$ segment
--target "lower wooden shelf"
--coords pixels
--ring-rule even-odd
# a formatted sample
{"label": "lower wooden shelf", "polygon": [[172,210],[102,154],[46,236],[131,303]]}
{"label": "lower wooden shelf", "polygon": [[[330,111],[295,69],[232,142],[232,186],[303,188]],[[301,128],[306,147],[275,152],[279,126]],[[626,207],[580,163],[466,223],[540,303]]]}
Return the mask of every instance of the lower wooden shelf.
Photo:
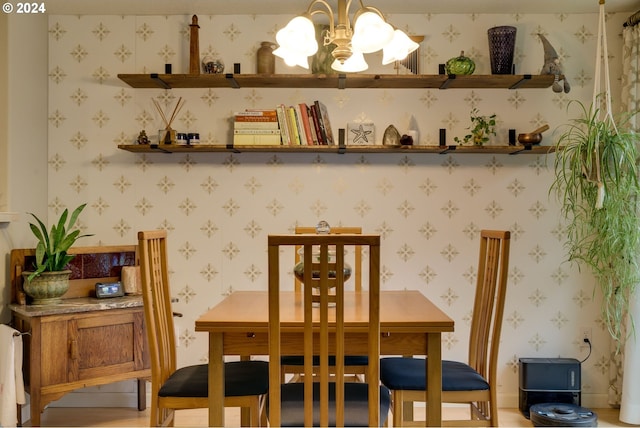
{"label": "lower wooden shelf", "polygon": [[230,144],[226,145],[181,145],[134,144],[130,145],[119,145],[117,148],[135,153],[190,153],[223,152],[241,153],[246,152],[300,153],[420,153],[443,154],[451,153],[470,154],[545,154],[555,152],[556,146],[527,146],[519,145],[497,146],[427,146],[423,145],[411,146],[355,145],[341,146],[337,145],[325,146],[281,146],[246,145],[240,146]]}

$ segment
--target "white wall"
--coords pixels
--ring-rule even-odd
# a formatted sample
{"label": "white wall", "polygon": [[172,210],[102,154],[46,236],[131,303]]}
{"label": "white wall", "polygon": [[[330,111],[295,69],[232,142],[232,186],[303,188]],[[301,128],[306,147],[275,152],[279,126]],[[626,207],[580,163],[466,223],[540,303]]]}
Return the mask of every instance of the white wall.
{"label": "white wall", "polygon": [[[3,262],[0,266],[0,271],[5,284],[9,284],[9,273],[7,269],[10,249],[33,247],[35,242],[28,227],[28,218],[25,212],[33,212],[47,219],[47,155],[48,151],[47,136],[47,103],[48,95],[46,59],[48,55],[47,32],[47,17],[43,15],[12,15],[2,14],[0,25],[7,29],[8,36],[5,44],[0,43],[0,47],[10,60],[6,64],[8,72],[7,111],[0,107],[0,114],[6,118],[7,129],[0,133],[0,139],[5,138],[8,144],[6,163],[9,188],[6,211],[19,213],[18,221],[0,225],[0,252]],[[9,286],[4,286],[0,298],[0,322],[7,323],[10,319],[10,312],[7,307],[10,297]]]}

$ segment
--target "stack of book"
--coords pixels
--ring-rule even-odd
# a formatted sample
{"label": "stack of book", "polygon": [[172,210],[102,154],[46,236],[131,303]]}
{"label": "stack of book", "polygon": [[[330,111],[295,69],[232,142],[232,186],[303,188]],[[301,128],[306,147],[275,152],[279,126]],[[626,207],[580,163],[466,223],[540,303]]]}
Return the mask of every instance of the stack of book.
{"label": "stack of book", "polygon": [[281,138],[281,132],[277,114],[275,109],[269,109],[265,110],[248,110],[234,113],[233,145],[279,145],[282,143]]}
{"label": "stack of book", "polygon": [[331,145],[335,144],[331,126],[327,109],[323,103],[319,101],[315,101],[310,105],[303,103],[288,107],[283,104],[279,105],[276,109],[282,135],[282,143],[285,145]]}

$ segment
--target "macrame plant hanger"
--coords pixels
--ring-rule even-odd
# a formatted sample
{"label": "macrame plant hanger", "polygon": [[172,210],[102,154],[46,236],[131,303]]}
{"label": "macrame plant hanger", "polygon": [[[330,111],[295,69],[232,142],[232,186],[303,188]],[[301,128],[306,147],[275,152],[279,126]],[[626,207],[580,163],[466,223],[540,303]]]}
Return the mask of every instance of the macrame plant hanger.
{"label": "macrame plant hanger", "polygon": [[598,96],[601,95],[601,86],[602,82],[601,75],[601,67],[603,64],[604,80],[605,87],[603,95],[606,110],[604,114],[603,120],[610,120],[615,128],[615,121],[613,118],[611,98],[611,91],[609,70],[605,12],[605,0],[599,0],[599,19],[596,54],[596,63],[594,79],[593,106],[596,106]]}
{"label": "macrame plant hanger", "polygon": [[[617,134],[618,130],[613,115],[611,99],[611,91],[609,71],[606,31],[605,6],[605,0],[599,0],[599,17],[594,80],[594,86],[592,103],[592,107],[597,113],[599,117],[595,118],[604,121],[609,121]],[[601,175],[599,145],[597,144],[593,146],[596,152],[594,155],[596,178],[597,190],[596,208],[602,208],[604,203],[605,189]],[[603,93],[601,87],[602,83],[601,72],[603,68],[605,89]],[[600,103],[604,103],[604,111],[598,107]],[[601,96],[605,98],[602,101]]]}

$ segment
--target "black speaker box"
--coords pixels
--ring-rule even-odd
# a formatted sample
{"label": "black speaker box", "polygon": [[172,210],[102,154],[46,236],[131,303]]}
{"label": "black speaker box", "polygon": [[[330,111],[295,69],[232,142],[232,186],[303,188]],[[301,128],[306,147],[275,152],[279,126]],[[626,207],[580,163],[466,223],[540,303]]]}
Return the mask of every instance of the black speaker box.
{"label": "black speaker box", "polygon": [[578,360],[570,358],[519,358],[519,407],[522,413],[528,418],[531,405],[542,403],[559,403],[581,405],[581,366]]}

